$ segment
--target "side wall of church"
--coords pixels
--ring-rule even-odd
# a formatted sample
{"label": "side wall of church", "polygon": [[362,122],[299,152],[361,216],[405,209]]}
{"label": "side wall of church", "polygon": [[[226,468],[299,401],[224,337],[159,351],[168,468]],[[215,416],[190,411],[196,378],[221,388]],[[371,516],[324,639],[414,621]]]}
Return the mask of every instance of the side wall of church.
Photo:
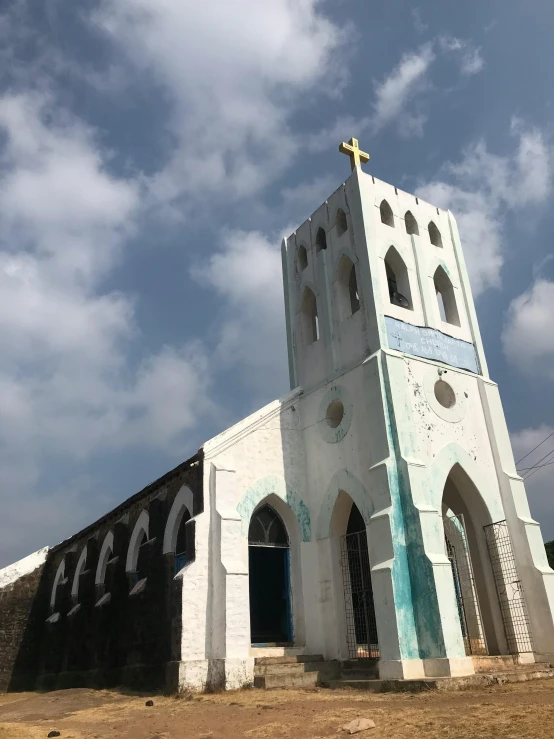
{"label": "side wall of church", "polygon": [[[49,551],[43,566],[0,589],[0,657],[3,667],[3,690],[46,689],[80,686],[105,687],[119,685],[147,688],[160,688],[166,685],[168,666],[180,660],[182,621],[182,581],[175,577],[175,552],[164,550],[164,540],[174,500],[184,488],[191,491],[189,506],[192,518],[187,524],[187,561],[194,561],[195,517],[203,511],[202,455],[198,454],[130,499],[92,526]],[[129,569],[129,552],[136,523],[148,519],[147,541],[140,548],[140,573]],[[109,553],[104,544],[112,541]],[[100,558],[105,566],[99,568]]]}

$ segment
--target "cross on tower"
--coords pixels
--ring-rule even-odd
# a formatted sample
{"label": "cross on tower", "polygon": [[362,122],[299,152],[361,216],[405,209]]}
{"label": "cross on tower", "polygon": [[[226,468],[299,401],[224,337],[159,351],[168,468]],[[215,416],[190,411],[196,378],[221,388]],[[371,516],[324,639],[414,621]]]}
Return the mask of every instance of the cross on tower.
{"label": "cross on tower", "polygon": [[361,167],[361,163],[365,163],[369,161],[370,155],[360,150],[358,144],[358,140],[355,138],[351,138],[348,143],[342,142],[339,147],[339,152],[346,154],[350,157],[351,167],[353,171],[355,167]]}

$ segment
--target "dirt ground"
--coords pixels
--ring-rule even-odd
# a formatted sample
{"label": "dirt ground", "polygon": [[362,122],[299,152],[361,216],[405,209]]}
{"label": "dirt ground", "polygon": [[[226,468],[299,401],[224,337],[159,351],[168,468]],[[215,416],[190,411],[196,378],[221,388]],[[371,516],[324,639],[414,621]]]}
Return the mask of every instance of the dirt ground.
{"label": "dirt ground", "polygon": [[[219,694],[175,698],[156,695],[139,695],[120,692],[76,689],[41,694],[35,693],[0,695],[0,739],[45,738],[52,729],[60,732],[60,739],[237,739],[242,736],[250,739],[335,737],[340,726],[356,717],[373,718],[377,727],[358,736],[374,739],[465,739],[471,737],[493,737],[497,739],[554,738],[554,680],[546,680],[492,687],[479,691],[403,694],[372,694],[347,690],[333,691],[324,689],[285,691],[246,690]],[[144,705],[149,698],[155,702],[151,707]]]}

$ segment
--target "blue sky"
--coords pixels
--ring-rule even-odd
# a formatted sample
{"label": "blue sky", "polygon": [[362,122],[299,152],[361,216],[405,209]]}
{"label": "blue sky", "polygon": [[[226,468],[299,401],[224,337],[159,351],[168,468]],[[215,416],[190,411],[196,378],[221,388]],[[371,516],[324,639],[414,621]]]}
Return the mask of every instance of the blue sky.
{"label": "blue sky", "polygon": [[[0,17],[0,343],[0,460],[1,470],[0,566],[69,535],[195,452],[203,440],[288,390],[279,251],[280,238],[304,220],[349,174],[348,160],[337,153],[339,141],[356,135],[372,158],[365,171],[454,211],[459,221],[492,378],[499,382],[517,458],[554,430],[554,286],[552,186],[553,5],[545,1],[494,0],[462,3],[347,0],[332,3],[307,0],[211,0],[203,3],[165,0],[89,0],[79,3],[13,1]],[[542,522],[545,538],[554,538],[553,465],[536,471],[528,485],[532,513]],[[554,436],[524,461],[530,467],[554,448]]]}

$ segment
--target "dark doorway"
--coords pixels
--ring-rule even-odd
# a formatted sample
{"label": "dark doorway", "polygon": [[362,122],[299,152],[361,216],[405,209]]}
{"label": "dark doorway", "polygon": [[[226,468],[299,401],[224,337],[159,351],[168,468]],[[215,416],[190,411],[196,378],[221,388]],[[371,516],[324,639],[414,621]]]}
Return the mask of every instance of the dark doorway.
{"label": "dark doorway", "polygon": [[276,644],[290,643],[292,639],[289,562],[289,542],[285,527],[280,517],[270,505],[264,505],[253,514],[249,530],[249,579],[251,640],[253,644]]}
{"label": "dark doorway", "polygon": [[341,540],[341,559],[345,597],[347,640],[350,658],[379,658],[379,648],[371,576],[371,571],[365,522],[357,506],[353,502],[346,533]]}

